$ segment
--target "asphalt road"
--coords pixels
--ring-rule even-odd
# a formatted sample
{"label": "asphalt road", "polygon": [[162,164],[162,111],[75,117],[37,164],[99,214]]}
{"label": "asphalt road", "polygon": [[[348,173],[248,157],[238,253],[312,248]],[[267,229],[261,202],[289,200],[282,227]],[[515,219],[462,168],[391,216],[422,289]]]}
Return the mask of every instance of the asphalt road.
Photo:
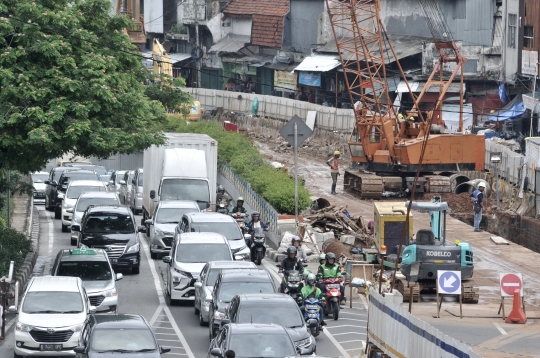
{"label": "asphalt road", "polygon": [[[134,275],[124,272],[124,278],[117,283],[119,299],[118,312],[123,313],[137,313],[142,315],[150,322],[156,333],[160,344],[172,347],[171,352],[163,355],[165,357],[184,357],[195,358],[206,357],[209,345],[208,328],[199,326],[198,318],[194,313],[193,303],[171,306],[165,297],[163,289],[164,285],[163,279],[166,266],[161,260],[151,260],[148,242],[145,235],[141,233],[141,265],[140,274]],[[334,321],[329,317],[327,327],[317,339],[317,355],[332,357],[343,357],[352,358],[359,355],[365,342],[366,334],[367,312],[364,307],[351,309],[347,307],[341,311],[339,321]],[[61,220],[55,220],[52,213],[44,210],[43,206],[36,206],[40,212],[41,227],[39,255],[33,275],[48,275],[53,261],[59,250],[73,248],[70,244],[70,234],[61,232]],[[0,341],[0,357],[13,357],[13,333],[15,316],[9,315],[7,321],[6,341]],[[277,281],[281,279],[273,262],[265,258],[263,265]],[[141,216],[137,216],[137,222],[141,221]]]}

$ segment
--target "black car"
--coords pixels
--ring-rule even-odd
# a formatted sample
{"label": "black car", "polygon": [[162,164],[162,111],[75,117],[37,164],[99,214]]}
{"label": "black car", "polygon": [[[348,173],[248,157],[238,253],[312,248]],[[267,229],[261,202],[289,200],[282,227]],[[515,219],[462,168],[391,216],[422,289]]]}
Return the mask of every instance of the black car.
{"label": "black car", "polygon": [[107,174],[107,170],[104,166],[82,163],[81,164],[75,163],[70,163],[65,165],[65,166],[70,167],[74,167],[79,168],[83,170],[87,170],[97,172],[95,173],[99,175],[103,175]]}
{"label": "black car", "polygon": [[108,255],[112,265],[115,269],[128,269],[134,274],[138,274],[140,270],[140,245],[138,232],[145,232],[145,226],[136,227],[134,218],[129,208],[122,206],[111,206],[107,205],[95,206],[92,205],[87,208],[82,217],[80,225],[73,224],[71,230],[78,233],[78,246],[84,245],[88,247],[104,249]]}
{"label": "black car", "polygon": [[288,295],[282,294],[242,294],[234,297],[229,306],[226,317],[222,323],[228,322],[233,323],[275,324],[281,325],[286,329],[293,340],[297,349],[304,349],[308,355],[316,352],[316,343],[310,332],[296,301]]}
{"label": "black car", "polygon": [[94,171],[82,170],[79,168],[72,168],[77,170],[68,171],[64,171],[61,175],[56,186],[56,196],[54,212],[55,212],[55,219],[61,219],[61,209],[63,197],[67,189],[68,185],[71,181],[78,180],[94,180],[99,181],[99,177]]}
{"label": "black car", "polygon": [[84,327],[77,346],[74,350],[77,354],[77,358],[106,358],[122,356],[129,356],[129,358],[158,358],[161,354],[169,352],[171,349],[165,346],[160,346],[154,333],[149,324],[141,315],[129,314],[120,314],[116,315],[94,315],[90,316]]}
{"label": "black car", "polygon": [[277,290],[273,280],[268,271],[261,269],[223,269],[216,280],[212,294],[212,301],[209,308],[209,336],[211,341],[219,329],[221,324],[221,320],[225,317],[225,310],[229,305],[234,296],[245,293],[276,293]]}
{"label": "black car", "polygon": [[208,358],[217,357],[224,357],[226,350],[233,350],[236,356],[244,358],[275,357],[283,358],[296,356],[298,353],[303,354],[307,354],[305,350],[297,351],[286,329],[279,325],[271,324],[226,324],[211,343],[208,354]]}
{"label": "black car", "polygon": [[56,167],[51,169],[49,173],[49,178],[44,183],[46,184],[45,199],[45,205],[46,209],[50,211],[54,211],[56,207],[57,195],[57,189],[59,180],[62,174],[66,171],[77,171],[81,168],[67,167]]}

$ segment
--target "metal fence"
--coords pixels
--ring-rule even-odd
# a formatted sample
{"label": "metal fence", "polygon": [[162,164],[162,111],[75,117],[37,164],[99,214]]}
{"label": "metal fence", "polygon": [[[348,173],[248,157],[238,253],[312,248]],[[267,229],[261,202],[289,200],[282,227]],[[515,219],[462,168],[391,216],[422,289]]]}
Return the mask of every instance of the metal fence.
{"label": "metal fence", "polygon": [[222,165],[220,169],[220,174],[230,181],[243,197],[247,203],[256,211],[260,212],[262,220],[268,223],[270,229],[274,232],[278,232],[278,214],[272,206],[267,201],[262,198],[252,189],[250,184],[231,171],[232,170],[226,165]]}
{"label": "metal fence", "polygon": [[246,113],[250,113],[254,99],[258,98],[258,115],[281,120],[288,120],[295,114],[302,118],[307,118],[308,111],[317,111],[315,127],[321,129],[351,133],[355,119],[353,110],[328,107],[302,101],[274,96],[198,88],[186,88],[200,103],[205,110],[221,107],[228,111]]}
{"label": "metal fence", "polygon": [[[485,140],[485,169],[490,171],[491,173],[495,173],[496,166],[498,166],[498,171],[499,177],[514,185],[518,184],[521,177],[520,172],[525,161],[525,156],[515,152],[508,146],[491,140]],[[494,153],[501,153],[501,161],[497,164],[491,162],[491,155]]]}
{"label": "metal fence", "polygon": [[376,289],[371,288],[369,297],[368,322],[368,340],[374,344],[386,354],[393,358],[415,357],[466,358],[481,358],[469,347],[460,341],[444,334],[434,327],[410,314],[400,306],[391,301],[390,295],[384,297],[378,293]]}

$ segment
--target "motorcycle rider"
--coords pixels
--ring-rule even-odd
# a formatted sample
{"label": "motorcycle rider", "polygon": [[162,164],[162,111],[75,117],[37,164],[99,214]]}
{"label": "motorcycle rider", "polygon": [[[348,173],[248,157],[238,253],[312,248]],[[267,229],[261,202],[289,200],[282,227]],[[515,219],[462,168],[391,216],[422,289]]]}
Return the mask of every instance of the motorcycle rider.
{"label": "motorcycle rider", "polygon": [[[301,290],[299,300],[302,304],[300,307],[303,317],[305,313],[304,299],[312,297],[324,302],[325,298],[322,294],[322,291],[315,285],[316,278],[314,274],[310,273],[306,280],[306,284]],[[325,326],[327,324],[324,320],[324,309],[321,303],[317,303],[320,307],[320,320],[321,326]]]}
{"label": "motorcycle rider", "polygon": [[267,224],[260,220],[260,213],[256,211],[254,211],[251,215],[252,220],[248,223],[247,223],[246,227],[248,231],[248,233],[252,235],[255,229],[259,228],[265,230],[263,231],[267,231],[269,230],[269,226]]}
{"label": "motorcycle rider", "polygon": [[238,197],[237,200],[236,206],[231,208],[232,209],[228,212],[231,214],[240,212],[241,213],[246,214],[247,212],[246,208],[244,206],[243,208],[244,198],[242,197]]}
{"label": "motorcycle rider", "polygon": [[[295,270],[301,272],[303,271],[303,267],[301,262],[297,260],[297,250],[294,246],[290,246],[287,250],[287,257],[281,262],[279,273]],[[281,283],[279,291],[281,293],[285,293],[286,286],[284,282],[285,278]]]}
{"label": "motorcycle rider", "polygon": [[292,244],[297,250],[297,256],[298,260],[302,262],[306,262],[307,260],[307,256],[301,247],[301,240],[299,236],[295,235],[292,239]]}
{"label": "motorcycle rider", "polygon": [[[324,282],[324,279],[329,278],[341,278],[343,282],[342,273],[340,267],[336,261],[336,257],[334,253],[331,252],[326,254],[326,263],[320,265],[318,271],[318,276],[321,277],[321,281],[318,285],[320,289],[324,292],[326,290]],[[344,286],[340,284],[341,303],[339,304],[343,305],[346,303],[345,290]]]}

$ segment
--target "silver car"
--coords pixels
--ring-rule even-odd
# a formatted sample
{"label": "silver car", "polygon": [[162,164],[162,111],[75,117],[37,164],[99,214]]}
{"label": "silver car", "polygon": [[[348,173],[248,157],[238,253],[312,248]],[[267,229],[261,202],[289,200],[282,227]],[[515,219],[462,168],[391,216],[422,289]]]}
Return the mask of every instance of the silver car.
{"label": "silver car", "polygon": [[60,250],[57,256],[51,272],[51,276],[71,276],[81,278],[82,282],[92,306],[96,307],[96,313],[117,313],[118,297],[116,282],[124,277],[122,273],[115,273],[110,263],[108,256],[104,250],[100,249],[89,249],[84,246],[79,249],[69,250]]}
{"label": "silver car", "polygon": [[131,196],[131,190],[132,182],[134,175],[135,171],[126,171],[123,177],[120,181],[120,188],[118,192],[119,197],[122,204],[123,205],[129,205]]}
{"label": "silver car", "polygon": [[123,170],[118,170],[114,172],[113,172],[108,182],[108,185],[109,191],[116,192],[120,191],[120,185],[121,187],[120,181],[124,178],[124,174],[127,172]]}
{"label": "silver car", "polygon": [[31,174],[34,189],[33,193],[34,203],[36,204],[41,203],[45,204],[45,192],[46,186],[45,181],[47,181],[50,173],[44,172],[35,172]]}
{"label": "silver car", "polygon": [[211,261],[206,264],[202,270],[198,279],[194,284],[195,290],[195,297],[194,306],[195,312],[199,317],[199,324],[203,326],[209,323],[209,309],[212,298],[212,292],[217,278],[222,269],[227,269],[258,268],[253,262],[241,261]]}
{"label": "silver car", "polygon": [[150,226],[150,241],[151,245],[150,250],[152,259],[158,259],[160,255],[168,254],[169,253],[174,236],[175,228],[182,218],[183,214],[191,212],[199,212],[200,210],[198,204],[194,201],[177,200],[179,201],[164,201],[159,203],[153,218],[146,220],[145,224]]}
{"label": "silver car", "polygon": [[139,167],[135,172],[132,182],[131,192],[129,204],[132,210],[135,215],[142,213],[142,208],[143,186],[143,169]]}

